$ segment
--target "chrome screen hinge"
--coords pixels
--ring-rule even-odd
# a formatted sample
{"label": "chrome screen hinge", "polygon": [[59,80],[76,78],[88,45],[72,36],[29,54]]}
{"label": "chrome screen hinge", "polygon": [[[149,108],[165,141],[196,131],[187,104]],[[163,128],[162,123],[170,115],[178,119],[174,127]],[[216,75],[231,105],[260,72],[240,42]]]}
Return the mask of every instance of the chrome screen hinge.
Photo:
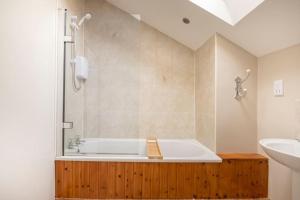
{"label": "chrome screen hinge", "polygon": [[72,36],[68,35],[66,36],[64,36],[64,42],[67,43],[74,43],[73,38],[72,40]]}
{"label": "chrome screen hinge", "polygon": [[63,129],[72,129],[73,127],[73,122],[63,122],[63,127],[62,125]]}

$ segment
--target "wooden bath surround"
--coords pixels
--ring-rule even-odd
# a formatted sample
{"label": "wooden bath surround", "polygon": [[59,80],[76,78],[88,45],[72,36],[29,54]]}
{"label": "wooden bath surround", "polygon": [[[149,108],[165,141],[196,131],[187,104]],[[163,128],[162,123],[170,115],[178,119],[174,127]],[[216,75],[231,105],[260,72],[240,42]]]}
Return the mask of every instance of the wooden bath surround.
{"label": "wooden bath surround", "polygon": [[267,198],[268,194],[268,159],[258,154],[218,154],[223,159],[222,163],[169,163],[159,162],[155,163],[151,162],[116,162],[94,161],[67,161],[59,160],[55,161],[56,198],[72,198],[95,199],[193,199],[232,198],[236,199],[251,198]]}

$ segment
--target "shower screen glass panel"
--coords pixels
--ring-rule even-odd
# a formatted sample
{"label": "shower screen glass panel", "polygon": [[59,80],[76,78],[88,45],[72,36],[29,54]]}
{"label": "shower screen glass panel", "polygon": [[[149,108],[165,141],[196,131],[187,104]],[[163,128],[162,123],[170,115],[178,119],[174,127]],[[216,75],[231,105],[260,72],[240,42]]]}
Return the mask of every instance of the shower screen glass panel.
{"label": "shower screen glass panel", "polygon": [[108,2],[100,0],[88,0],[84,1],[64,0],[63,3],[66,10],[65,36],[65,64],[64,68],[65,72],[64,77],[64,121],[67,128],[63,129],[64,141],[64,155],[98,154],[107,155],[112,154],[125,155],[142,155],[145,153],[144,142],[139,140],[140,106],[141,93],[140,92],[141,72],[140,68],[141,24],[138,15],[132,15],[122,11]]}
{"label": "shower screen glass panel", "polygon": [[[120,2],[124,1],[100,0],[63,0],[64,6],[67,10],[66,35],[73,36],[66,39],[77,43],[65,43],[65,91],[64,122],[73,122],[73,128],[64,130],[64,144],[65,154],[72,154],[80,147],[79,152],[89,154],[103,154],[134,155],[143,156],[145,152],[145,138],[155,136],[159,138],[179,139],[184,138],[195,138],[195,120],[199,122],[198,131],[207,131],[214,123],[206,123],[208,117],[211,122],[214,121],[210,114],[214,110],[202,104],[195,107],[195,95],[198,94],[197,99],[206,100],[209,93],[202,92],[195,87],[195,76],[204,76],[194,66],[200,60],[195,57],[195,52],[191,49],[173,39],[152,26],[143,21],[143,16],[126,12],[126,5]],[[195,115],[195,109],[198,113],[210,113],[204,115]]]}

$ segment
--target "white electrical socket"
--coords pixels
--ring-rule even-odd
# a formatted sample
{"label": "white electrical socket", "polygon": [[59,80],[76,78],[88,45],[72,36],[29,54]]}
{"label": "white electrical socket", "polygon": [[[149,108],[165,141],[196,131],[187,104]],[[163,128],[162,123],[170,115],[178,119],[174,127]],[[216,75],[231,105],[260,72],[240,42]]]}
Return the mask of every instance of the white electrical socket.
{"label": "white electrical socket", "polygon": [[283,80],[276,80],[275,82],[274,80],[273,87],[274,96],[278,97],[283,96],[284,96],[284,89]]}

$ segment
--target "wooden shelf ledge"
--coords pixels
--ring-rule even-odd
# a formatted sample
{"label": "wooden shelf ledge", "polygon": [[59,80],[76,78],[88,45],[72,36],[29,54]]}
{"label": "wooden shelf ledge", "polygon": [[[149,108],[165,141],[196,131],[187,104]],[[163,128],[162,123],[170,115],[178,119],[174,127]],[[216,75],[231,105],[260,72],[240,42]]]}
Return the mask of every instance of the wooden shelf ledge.
{"label": "wooden shelf ledge", "polygon": [[262,155],[255,153],[218,153],[217,155],[223,159],[241,160],[268,160],[268,158]]}

